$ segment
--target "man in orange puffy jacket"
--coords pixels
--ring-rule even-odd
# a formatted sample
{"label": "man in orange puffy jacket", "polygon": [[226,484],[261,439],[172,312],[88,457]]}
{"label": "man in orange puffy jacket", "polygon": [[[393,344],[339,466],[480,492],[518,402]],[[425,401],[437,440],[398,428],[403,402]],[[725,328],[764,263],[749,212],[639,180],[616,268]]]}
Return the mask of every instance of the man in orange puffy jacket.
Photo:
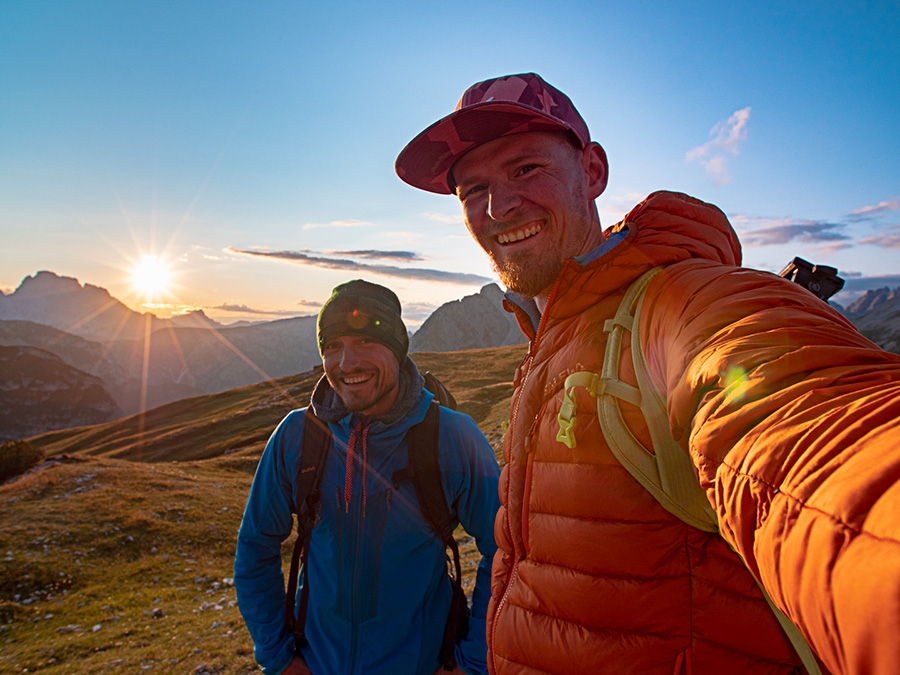
{"label": "man in orange puffy jacket", "polygon": [[[486,252],[508,291],[505,304],[531,342],[517,374],[505,450],[488,625],[489,664],[492,674],[678,673],[800,673],[805,669],[765,599],[760,585],[807,639],[823,673],[884,674],[900,671],[900,357],[878,349],[832,308],[801,287],[773,274],[742,268],[738,237],[720,209],[682,194],[655,192],[612,228],[603,231],[594,201],[607,187],[608,160],[569,98],[533,73],[490,79],[466,90],[455,111],[414,138],[396,159],[397,175],[414,187],[459,197],[470,233]],[[566,378],[575,371],[600,372],[612,318],[631,283],[656,266],[663,268],[647,288],[639,319],[640,341],[650,385],[664,402],[672,438],[687,456],[718,522],[719,532],[704,531],[671,514],[614,458],[593,399],[582,390],[574,398],[577,444],[558,441]],[[621,403],[623,423],[644,447],[653,448],[645,418],[634,404]],[[636,384],[631,347],[626,343],[617,374],[627,384]]]}

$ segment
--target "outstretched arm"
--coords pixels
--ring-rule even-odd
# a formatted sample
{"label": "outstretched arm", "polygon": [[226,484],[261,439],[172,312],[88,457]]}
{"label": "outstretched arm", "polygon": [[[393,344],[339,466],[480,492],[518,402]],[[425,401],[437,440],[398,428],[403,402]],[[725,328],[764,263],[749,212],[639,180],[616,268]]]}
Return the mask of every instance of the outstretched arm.
{"label": "outstretched arm", "polygon": [[722,535],[739,553],[778,606],[796,623],[827,667],[834,673],[900,673],[900,520],[900,357],[877,349],[837,313],[803,289],[773,276],[742,270],[723,275],[715,284],[702,283],[703,272],[667,272],[662,283],[652,285],[645,300],[641,329],[648,365],[666,394],[673,433],[690,452],[702,484],[718,515]]}

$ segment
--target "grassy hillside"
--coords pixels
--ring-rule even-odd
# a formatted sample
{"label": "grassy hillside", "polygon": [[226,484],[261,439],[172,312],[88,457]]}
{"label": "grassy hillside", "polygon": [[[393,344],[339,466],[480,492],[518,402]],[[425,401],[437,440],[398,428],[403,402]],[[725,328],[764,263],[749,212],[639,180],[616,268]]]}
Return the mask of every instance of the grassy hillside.
{"label": "grassy hillside", "polygon": [[[55,459],[0,489],[0,672],[62,674],[159,672],[164,673],[255,673],[251,642],[242,622],[230,584],[235,537],[256,461],[271,430],[288,410],[305,405],[318,374],[310,373],[169,404],[146,414],[102,425],[42,435],[29,440]],[[512,377],[525,349],[521,346],[450,353],[413,355],[420,368],[435,373],[455,394],[463,410],[474,416],[497,449],[501,423],[507,416]],[[471,572],[475,562],[471,541],[464,545],[465,567]]]}

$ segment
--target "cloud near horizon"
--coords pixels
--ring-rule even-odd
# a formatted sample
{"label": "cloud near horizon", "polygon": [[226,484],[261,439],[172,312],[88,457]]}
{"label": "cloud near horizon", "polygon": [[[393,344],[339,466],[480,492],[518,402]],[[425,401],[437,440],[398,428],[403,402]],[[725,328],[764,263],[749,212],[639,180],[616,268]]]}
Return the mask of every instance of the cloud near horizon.
{"label": "cloud near horizon", "polygon": [[[900,199],[880,201],[876,206],[865,206],[851,212],[838,222],[806,219],[759,217],[742,214],[728,215],[739,234],[742,244],[749,246],[779,245],[794,242],[821,246],[833,251],[858,246],[875,246],[880,248],[900,250],[900,224],[886,224],[883,217],[900,210]],[[858,232],[858,224],[867,221],[875,232],[864,236]]]}
{"label": "cloud near horizon", "polygon": [[[749,246],[757,246],[780,245],[793,242],[842,248],[851,246],[853,241],[851,237],[839,231],[845,225],[821,221],[784,219],[767,226],[756,229],[740,229],[739,234],[742,244]],[[736,223],[740,222],[745,224],[757,219],[737,216],[732,219]]]}
{"label": "cloud near horizon", "polygon": [[412,302],[404,304],[402,313],[404,322],[408,324],[420,324],[426,320],[440,305],[430,303]]}
{"label": "cloud near horizon", "polygon": [[865,277],[858,277],[847,274],[841,273],[841,276],[845,278],[845,285],[843,291],[864,292],[870,290],[876,290],[884,288],[895,288],[900,287],[900,274]]}
{"label": "cloud near horizon", "polygon": [[225,251],[230,253],[258,257],[284,260],[298,264],[335,270],[362,271],[377,275],[393,278],[408,279],[438,283],[449,283],[463,285],[477,285],[482,286],[495,280],[480,275],[419,268],[404,268],[387,265],[374,265],[353,260],[323,257],[296,251],[277,251],[245,250],[229,247]]}
{"label": "cloud near horizon", "polygon": [[726,153],[737,156],[747,136],[747,125],[750,119],[751,107],[746,107],[734,112],[728,119],[716,123],[709,132],[709,141],[688,151],[685,156],[687,162],[697,161],[705,167],[707,173],[717,185],[729,184],[733,180],[728,169]]}
{"label": "cloud near horizon", "polygon": [[[210,306],[206,309],[221,311],[259,315],[278,316],[291,317],[297,315],[297,310],[292,311],[288,310],[265,310],[255,309],[243,304],[232,304],[225,303],[215,306]],[[308,305],[314,307],[320,307],[322,303],[311,303],[302,301],[297,304]]]}
{"label": "cloud near horizon", "polygon": [[330,251],[324,252],[328,255],[358,257],[356,258],[377,259],[407,261],[420,261],[424,259],[417,253],[408,251],[388,251],[366,250],[359,250],[355,251]]}

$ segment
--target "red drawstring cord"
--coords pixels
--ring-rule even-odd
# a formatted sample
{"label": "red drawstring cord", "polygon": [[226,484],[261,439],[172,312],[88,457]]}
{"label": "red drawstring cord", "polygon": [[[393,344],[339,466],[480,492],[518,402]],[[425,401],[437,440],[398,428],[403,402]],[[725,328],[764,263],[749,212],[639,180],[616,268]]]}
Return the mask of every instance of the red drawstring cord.
{"label": "red drawstring cord", "polygon": [[345,472],[345,489],[344,493],[345,503],[345,512],[349,512],[349,506],[352,496],[352,486],[353,458],[356,442],[361,430],[362,433],[362,443],[363,465],[362,481],[363,499],[363,515],[365,515],[367,498],[366,480],[367,470],[367,437],[369,429],[369,425],[363,426],[362,421],[360,421],[351,433],[348,443]]}

